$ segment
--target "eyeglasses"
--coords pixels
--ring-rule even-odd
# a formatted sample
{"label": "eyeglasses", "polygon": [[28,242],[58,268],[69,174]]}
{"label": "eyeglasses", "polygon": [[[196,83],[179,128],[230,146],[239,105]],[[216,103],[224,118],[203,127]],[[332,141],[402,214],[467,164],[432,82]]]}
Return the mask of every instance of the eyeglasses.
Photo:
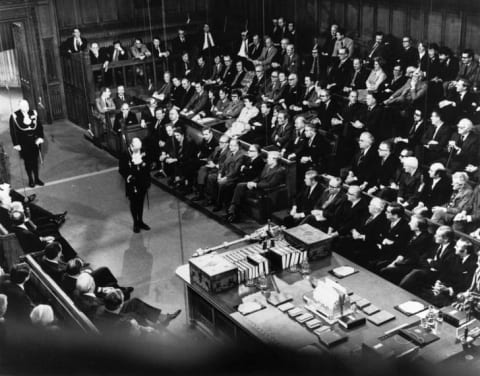
{"label": "eyeglasses", "polygon": [[378,148],[378,151],[386,152],[390,150],[383,148]]}
{"label": "eyeglasses", "polygon": [[293,81],[296,79],[292,78],[288,78],[288,81]]}
{"label": "eyeglasses", "polygon": [[276,75],[271,75],[271,78],[277,78],[280,76]]}

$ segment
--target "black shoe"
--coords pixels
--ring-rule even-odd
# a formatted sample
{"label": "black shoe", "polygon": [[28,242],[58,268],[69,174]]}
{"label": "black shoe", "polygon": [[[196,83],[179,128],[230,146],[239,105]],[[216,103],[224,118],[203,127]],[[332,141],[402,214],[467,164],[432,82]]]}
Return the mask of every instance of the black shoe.
{"label": "black shoe", "polygon": [[229,223],[233,223],[238,222],[238,217],[234,214],[229,214],[227,218],[227,220]]}
{"label": "black shoe", "polygon": [[181,311],[181,309],[178,309],[178,310],[171,314],[169,312],[167,315],[166,321],[169,322],[176,318],[180,315]]}
{"label": "black shoe", "polygon": [[36,185],[43,186],[45,185],[44,182],[43,183],[40,179],[36,179],[35,182]]}
{"label": "black shoe", "polygon": [[138,225],[134,225],[133,228],[133,232],[135,233],[139,233],[140,231],[140,229]]}
{"label": "black shoe", "polygon": [[29,187],[34,188],[35,186],[35,182],[33,181],[29,181],[29,185],[28,183]]}
{"label": "black shoe", "polygon": [[139,228],[144,230],[148,230],[147,231],[151,229],[150,226],[149,226],[145,223],[144,222],[140,222],[138,225]]}
{"label": "black shoe", "polygon": [[24,202],[27,203],[27,204],[32,202],[36,200],[36,194],[32,194],[25,197]]}
{"label": "black shoe", "polygon": [[212,210],[214,212],[218,212],[222,210],[222,206],[220,205],[215,205]]}
{"label": "black shoe", "polygon": [[192,199],[192,201],[201,201],[205,199],[206,198],[202,195],[198,194],[199,195],[195,195]]}

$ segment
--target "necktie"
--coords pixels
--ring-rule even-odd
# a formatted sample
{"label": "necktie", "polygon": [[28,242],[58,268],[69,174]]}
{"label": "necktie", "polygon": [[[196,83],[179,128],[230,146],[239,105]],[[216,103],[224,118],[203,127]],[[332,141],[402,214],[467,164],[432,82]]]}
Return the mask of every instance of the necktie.
{"label": "necktie", "polygon": [[122,101],[124,100],[124,96],[122,95],[119,96]]}
{"label": "necktie", "polygon": [[373,221],[374,217],[375,216],[371,216],[366,220],[365,225],[367,225]]}
{"label": "necktie", "polygon": [[465,140],[465,136],[461,136],[458,141],[457,144],[457,146],[461,148],[462,147]]}
{"label": "necktie", "polygon": [[78,41],[75,37],[74,42],[74,47],[75,51],[78,51]]}
{"label": "necktie", "polygon": [[437,250],[437,251],[434,258],[436,260],[440,259],[441,256],[443,252],[443,245],[441,245]]}
{"label": "necktie", "polygon": [[435,129],[434,133],[432,137],[432,140],[435,140],[436,134],[437,136],[438,130],[441,128],[439,127],[435,127]]}
{"label": "necktie", "polygon": [[333,200],[335,196],[333,193],[329,193],[329,195],[327,199],[322,206],[322,209],[324,209],[328,207],[331,203]]}
{"label": "necktie", "polygon": [[352,87],[355,86],[355,81],[358,74],[358,71],[355,71],[354,75],[352,79],[351,84]]}
{"label": "necktie", "polygon": [[113,60],[114,62],[118,61],[118,50],[116,49],[115,48],[113,56]]}

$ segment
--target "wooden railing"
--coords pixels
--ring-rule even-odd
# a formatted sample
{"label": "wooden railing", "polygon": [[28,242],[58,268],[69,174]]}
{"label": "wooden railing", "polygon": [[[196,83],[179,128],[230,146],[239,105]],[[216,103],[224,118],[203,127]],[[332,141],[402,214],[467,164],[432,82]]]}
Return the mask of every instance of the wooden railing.
{"label": "wooden railing", "polygon": [[53,280],[49,275],[44,272],[33,256],[29,254],[25,256],[25,263],[31,271],[30,280],[37,294],[48,304],[52,306],[56,315],[64,325],[72,329],[78,329],[85,333],[98,334],[98,330],[86,315],[77,308],[73,302],[59,286]]}

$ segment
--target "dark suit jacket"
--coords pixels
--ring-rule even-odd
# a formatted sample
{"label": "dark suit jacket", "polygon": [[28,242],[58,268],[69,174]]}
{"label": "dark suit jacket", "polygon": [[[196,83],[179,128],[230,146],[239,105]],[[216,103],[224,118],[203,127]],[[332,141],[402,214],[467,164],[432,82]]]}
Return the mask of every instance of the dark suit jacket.
{"label": "dark suit jacket", "polygon": [[261,77],[260,81],[256,75],[254,76],[252,81],[248,89],[247,94],[252,95],[258,100],[262,94],[263,95],[265,93],[265,89],[267,85],[267,77],[265,74]]}
{"label": "dark suit jacket", "polygon": [[406,245],[405,249],[401,250],[399,254],[403,256],[404,260],[401,262],[397,263],[397,265],[407,266],[413,269],[419,265],[419,261],[425,257],[430,251],[433,245],[433,236],[428,231],[424,231],[417,236],[413,235]]}
{"label": "dark suit jacket", "polygon": [[33,252],[42,251],[45,247],[46,243],[40,240],[40,237],[35,233],[31,231],[18,226],[12,227],[12,230],[15,234],[25,254]]}
{"label": "dark suit jacket", "polygon": [[439,272],[439,279],[441,280],[450,273],[450,269],[454,261],[455,257],[455,252],[454,243],[450,243],[443,252],[439,256],[438,251],[439,246],[435,244],[435,246],[428,255],[427,258],[432,258],[431,263],[427,263],[424,258],[422,265],[428,269],[432,268]]}
{"label": "dark suit jacket", "polygon": [[272,134],[272,139],[273,143],[281,149],[286,148],[291,140],[294,132],[294,128],[293,123],[289,122],[281,126],[279,125],[278,124],[275,128]]}
{"label": "dark suit jacket", "polygon": [[[450,138],[451,132],[451,128],[447,124],[443,124],[440,128],[435,136],[434,142],[435,140],[439,143],[436,145],[431,145],[428,149],[424,147],[426,163],[430,163],[446,158],[446,147]],[[433,140],[433,136],[435,133],[435,127],[431,124],[426,130],[423,136],[422,140],[422,144],[425,145],[431,140]]]}
{"label": "dark suit jacket", "polygon": [[233,80],[236,74],[236,70],[234,66],[232,65],[228,67],[225,67],[220,77],[220,79],[223,85],[229,87],[230,87]]}
{"label": "dark suit jacket", "polygon": [[40,262],[40,265],[45,272],[59,285],[60,285],[66,270],[66,264],[62,262],[53,262],[49,260],[44,256],[43,256]]}
{"label": "dark suit jacket", "polygon": [[368,251],[372,251],[377,249],[377,244],[380,244],[382,242],[384,235],[387,231],[388,223],[384,213],[381,213],[368,222],[369,218],[370,217],[366,217],[362,223],[358,226],[354,227],[359,233],[365,235],[365,240],[362,241],[361,247]]}
{"label": "dark suit jacket", "polygon": [[259,156],[252,161],[251,158],[245,158],[240,168],[240,180],[244,182],[252,181],[259,177],[265,166],[265,162],[261,156]]}
{"label": "dark suit jacket", "polygon": [[96,297],[92,296],[83,294],[82,295],[76,296],[74,298],[75,305],[90,319],[95,322],[99,314],[103,311],[104,307],[102,300],[95,296]]}
{"label": "dark suit jacket", "polygon": [[457,76],[459,69],[459,62],[457,58],[453,57],[443,62],[440,63],[439,74],[440,77],[444,82],[449,81],[455,80]]}
{"label": "dark suit jacket", "polygon": [[82,44],[77,52],[75,49],[74,44],[74,40],[73,36],[68,38],[61,44],[61,52],[64,54],[85,51],[88,49],[88,40],[85,38],[81,37]]}
{"label": "dark suit jacket", "polygon": [[463,263],[459,256],[457,256],[456,254],[450,267],[450,273],[446,274],[442,277],[442,282],[448,287],[452,287],[454,291],[454,297],[459,293],[467,290],[471,283],[477,266],[477,258],[474,254],[469,256]]}
{"label": "dark suit jacket", "polygon": [[240,72],[236,71],[232,74],[233,77],[231,82],[230,84],[230,88],[233,89],[238,89],[243,87],[242,82],[245,76],[246,72],[245,70],[244,70]]}
{"label": "dark suit jacket", "polygon": [[34,305],[24,290],[16,284],[13,283],[8,280],[3,282],[0,286],[0,293],[7,295],[8,305],[7,311],[5,315],[6,320],[25,324],[30,322],[29,316],[31,311],[34,307]]}
{"label": "dark suit jacket", "polygon": [[310,194],[310,187],[305,186],[297,195],[295,199],[295,204],[297,207],[297,213],[303,213],[306,215],[310,214],[311,211],[322,195],[323,191],[323,187],[317,183],[314,188]]}
{"label": "dark suit jacket", "polygon": [[370,186],[375,184],[378,171],[379,157],[377,151],[373,145],[372,145],[365,156],[363,156],[363,151],[360,151],[354,158],[352,165],[352,169],[353,174],[357,177],[359,183],[367,182]]}
{"label": "dark suit jacket", "polygon": [[432,187],[433,181],[430,179],[426,182],[420,194],[419,201],[423,202],[427,208],[431,208],[434,206],[443,206],[448,203],[449,200],[452,193],[451,178],[444,177],[437,182],[433,188]]}
{"label": "dark suit jacket", "polygon": [[155,116],[155,109],[153,114],[152,114],[149,108],[146,108],[142,110],[141,115],[141,120],[145,120],[145,122],[150,133],[150,135],[152,131],[154,126],[155,125],[157,120]]}
{"label": "dark suit jacket", "polygon": [[256,45],[252,43],[250,43],[249,46],[249,51],[248,56],[249,54],[250,59],[255,60],[259,57],[262,51],[263,46],[262,43],[259,43],[259,45]]}
{"label": "dark suit jacket", "polygon": [[192,111],[196,114],[202,111],[203,111],[207,112],[209,109],[209,105],[208,94],[205,90],[202,94],[198,94],[196,91],[194,95],[193,95],[185,107],[187,110]]}
{"label": "dark suit jacket", "polygon": [[326,139],[321,135],[317,133],[311,142],[311,144],[309,139],[305,139],[304,145],[303,147],[296,156],[297,161],[299,162],[301,158],[305,156],[311,158],[312,160],[311,164],[317,165],[323,161],[328,154],[330,150],[330,145]]}
{"label": "dark suit jacket", "polygon": [[412,66],[417,67],[419,58],[418,50],[412,46],[407,50],[403,48],[399,54],[399,59],[397,60],[404,68],[404,69],[409,66]]}
{"label": "dark suit jacket", "polygon": [[402,76],[394,81],[393,79],[385,80],[379,85],[378,92],[381,99],[381,100],[385,100],[398,90],[406,84],[407,78],[406,76]]}
{"label": "dark suit jacket", "polygon": [[390,138],[392,135],[392,129],[386,125],[383,121],[384,115],[384,110],[378,104],[370,110],[368,108],[364,114],[364,119],[359,120],[365,125],[365,130],[370,132],[375,138],[375,140],[382,140]]}
{"label": "dark suit jacket", "polygon": [[290,56],[286,54],[283,59],[282,66],[282,70],[283,70],[290,73],[298,73],[298,72],[300,68],[300,59],[299,55],[295,53],[291,56]]}
{"label": "dark suit jacket", "polygon": [[195,94],[196,92],[193,86],[191,86],[186,92],[185,89],[181,88],[183,89],[183,94],[179,100],[178,105],[182,110],[186,105],[187,105],[190,100]]}
{"label": "dark suit jacket", "polygon": [[276,166],[271,168],[267,164],[263,169],[259,177],[254,180],[257,184],[257,189],[268,189],[277,187],[281,184],[285,183],[285,176],[286,172],[284,167],[278,164]]}
{"label": "dark suit jacket", "polygon": [[402,198],[409,203],[410,206],[415,206],[418,202],[420,194],[419,192],[419,188],[423,181],[423,176],[421,171],[419,169],[412,175],[403,171],[400,176],[399,183],[399,188],[398,197]]}
{"label": "dark suit jacket", "polygon": [[198,149],[199,153],[198,154],[198,158],[203,159],[209,159],[212,155],[219,144],[217,140],[215,137],[211,137],[213,138],[208,142],[207,141],[203,139],[201,143],[199,144]]}
{"label": "dark suit jacket", "polygon": [[[120,133],[122,129],[122,125],[123,115],[120,111],[115,117],[113,128],[115,132]],[[127,127],[133,125],[138,124],[137,116],[133,112],[129,111],[127,117],[123,126]]]}
{"label": "dark suit jacket", "polygon": [[351,77],[352,77],[353,65],[352,60],[348,59],[342,63],[338,63],[333,65],[329,73],[328,78],[328,82],[337,84],[332,88],[336,92],[342,92],[344,87],[349,86]]}
{"label": "dark suit jacket", "polygon": [[240,168],[242,164],[245,157],[244,153],[239,149],[234,155],[229,151],[225,160],[223,164],[221,165],[219,173],[224,177],[227,177],[227,181],[232,182],[237,181],[240,175]]}
{"label": "dark suit jacket", "polygon": [[190,45],[189,41],[185,36],[185,39],[183,43],[177,35],[172,41],[172,51],[175,55],[179,56],[184,52],[189,52],[190,50]]}
{"label": "dark suit jacket", "polygon": [[352,69],[348,78],[345,82],[345,86],[348,87],[352,88],[353,90],[366,89],[366,82],[368,78],[369,74],[368,70],[362,67],[359,72],[355,75],[356,72],[353,70],[353,66],[352,65]]}
{"label": "dark suit jacket", "polygon": [[132,101],[132,97],[129,95],[125,93],[124,98],[123,100],[118,97],[118,95],[116,95],[113,99],[116,109],[120,109],[123,103],[129,103],[129,105]]}
{"label": "dark suit jacket", "polygon": [[368,215],[368,202],[362,197],[359,202],[358,201],[354,207],[351,202],[347,200],[343,203],[335,213],[332,219],[329,223],[339,234],[340,236],[344,236],[350,233],[351,230],[360,226],[365,220]]}
{"label": "dark suit jacket", "polygon": [[469,164],[476,166],[478,166],[480,160],[479,156],[480,142],[478,135],[472,132],[470,132],[464,141],[461,140],[461,136],[457,133],[452,136],[451,140],[455,141],[456,145],[459,146],[461,145],[461,149],[459,153],[457,153],[454,150],[451,155],[449,166],[446,166],[453,171],[459,171],[463,170]]}
{"label": "dark suit jacket", "polygon": [[381,159],[379,160],[377,178],[377,186],[381,185],[388,186],[395,180],[396,173],[399,166],[399,159],[395,155],[392,154],[382,163]]}
{"label": "dark suit jacket", "polygon": [[405,250],[410,239],[412,235],[408,222],[404,219],[400,219],[400,221],[392,228],[389,223],[387,230],[385,234],[385,238],[393,241],[393,245],[383,245],[382,250],[386,251],[391,256],[395,257],[401,252]]}

